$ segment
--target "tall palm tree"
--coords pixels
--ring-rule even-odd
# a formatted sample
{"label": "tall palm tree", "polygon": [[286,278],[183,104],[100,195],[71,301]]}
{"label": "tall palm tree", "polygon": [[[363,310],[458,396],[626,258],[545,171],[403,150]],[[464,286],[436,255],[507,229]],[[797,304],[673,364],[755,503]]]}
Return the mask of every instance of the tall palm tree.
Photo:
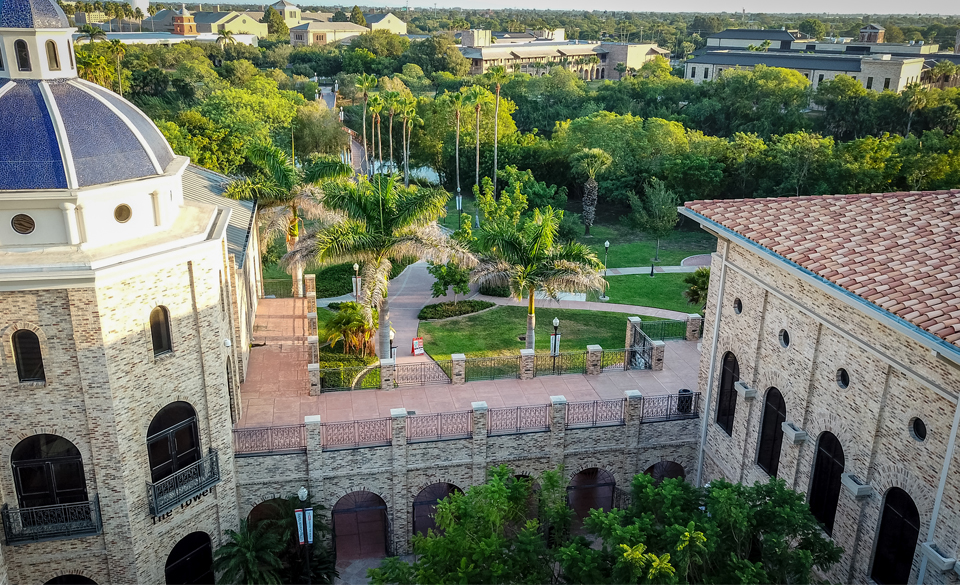
{"label": "tall palm tree", "polygon": [[602,275],[602,264],[590,248],[579,242],[557,243],[556,240],[563,214],[563,210],[548,208],[535,209],[533,218],[520,225],[503,221],[487,221],[477,234],[477,247],[485,254],[471,278],[480,285],[509,286],[512,295],[520,301],[527,292],[528,305],[526,349],[535,349],[535,295],[541,290],[556,300],[559,292],[586,292],[605,289],[607,284]]}
{"label": "tall palm tree", "polygon": [[88,24],[83,24],[78,30],[78,41],[87,40],[91,43],[100,40],[104,40],[106,37],[106,33],[101,28]]}
{"label": "tall palm tree", "polygon": [[481,112],[483,104],[489,104],[492,100],[492,96],[489,91],[480,86],[474,85],[467,90],[466,96],[470,104],[475,108],[476,116],[476,165],[475,184],[479,189],[480,139],[480,128]]}
{"label": "tall palm tree", "polygon": [[370,169],[368,154],[367,139],[366,117],[369,98],[369,91],[375,87],[377,83],[377,78],[373,75],[364,73],[358,76],[356,82],[356,86],[362,93],[364,103],[362,123],[363,137],[363,144],[364,158],[363,162],[367,168],[360,167],[368,173]]}
{"label": "tall palm tree", "polygon": [[391,164],[391,172],[394,172],[396,167],[393,148],[393,125],[394,117],[398,111],[398,107],[401,95],[396,91],[388,91],[380,93],[386,104],[388,110],[389,122],[389,148],[390,152],[389,157]]}
{"label": "tall palm tree", "polygon": [[155,22],[153,19],[156,14],[160,9],[157,4],[150,4],[147,10],[149,15],[151,19],[151,32],[155,32]]}
{"label": "tall palm tree", "polygon": [[905,137],[910,135],[913,116],[916,111],[922,109],[926,106],[928,91],[918,83],[912,83],[907,85],[900,98],[901,107],[908,113],[908,122],[906,128]]}
{"label": "tall palm tree", "polygon": [[409,152],[413,126],[417,124],[422,124],[423,120],[418,116],[417,107],[417,100],[414,98],[405,98],[401,101],[400,112],[402,123],[404,173],[404,186],[409,188]]}
{"label": "tall palm tree", "polygon": [[396,175],[377,174],[371,179],[361,176],[356,181],[340,180],[329,183],[320,202],[323,212],[323,224],[306,236],[296,248],[283,258],[286,265],[306,264],[327,265],[353,261],[362,263],[360,301],[366,311],[378,310],[379,355],[384,358],[390,355],[388,281],[392,266],[391,259],[410,257],[443,263],[456,258],[463,266],[475,264],[474,257],[456,242],[443,234],[436,222],[444,214],[449,194],[441,190],[401,186]]}
{"label": "tall palm tree", "polygon": [[117,72],[117,86],[119,90],[119,95],[123,97],[122,86],[122,79],[121,60],[125,54],[125,45],[120,39],[113,39],[109,41],[109,50],[116,60]]}
{"label": "tall palm tree", "polygon": [[598,198],[598,187],[595,177],[612,164],[612,157],[602,149],[596,148],[592,149],[585,149],[571,157],[572,166],[577,173],[587,177],[584,187],[583,200],[583,220],[585,227],[585,236],[590,236],[590,228],[593,224]]}
{"label": "tall palm tree", "polygon": [[134,16],[138,22],[138,32],[142,32],[142,21],[145,16],[141,8],[137,7],[134,12]]}
{"label": "tall palm tree", "polygon": [[239,530],[225,530],[225,535],[230,539],[215,552],[214,569],[222,573],[220,578],[223,582],[247,585],[280,585],[281,581],[280,575],[283,565],[279,555],[286,549],[286,544],[276,532],[270,530],[270,523],[260,522],[255,528],[251,528],[246,519],[241,519]]}
{"label": "tall palm tree", "polygon": [[218,32],[217,44],[222,47],[228,44],[235,44],[236,40],[233,35],[231,31],[225,29]]}
{"label": "tall palm tree", "polygon": [[503,66],[494,66],[489,69],[487,75],[490,81],[495,85],[496,95],[496,100],[494,122],[494,165],[493,178],[494,198],[498,198],[497,197],[498,143],[499,113],[500,97],[502,84],[506,83],[510,78],[506,70]]}
{"label": "tall palm tree", "polygon": [[[335,157],[312,157],[300,168],[296,167],[293,160],[281,149],[269,145],[259,144],[251,147],[247,154],[249,160],[266,172],[259,180],[243,179],[229,185],[225,194],[231,198],[245,200],[256,200],[261,220],[261,237],[268,242],[282,231],[286,233],[286,244],[288,252],[297,246],[300,234],[300,223],[303,218],[317,218],[321,210],[317,202],[317,192],[322,182],[352,175],[352,168]],[[302,296],[303,265],[292,265],[293,296]]]}
{"label": "tall palm tree", "polygon": [[383,172],[383,159],[382,136],[380,124],[381,120],[380,114],[386,105],[385,101],[381,95],[377,94],[372,96],[369,101],[369,109],[373,118],[372,123],[376,129],[376,135],[371,137],[374,149],[379,153],[379,163],[378,172]]}
{"label": "tall palm tree", "polygon": [[447,92],[442,97],[443,103],[448,107],[453,114],[455,122],[455,142],[456,176],[456,192],[459,197],[461,195],[460,176],[460,158],[459,151],[460,139],[461,117],[467,106],[464,94],[460,92]]}

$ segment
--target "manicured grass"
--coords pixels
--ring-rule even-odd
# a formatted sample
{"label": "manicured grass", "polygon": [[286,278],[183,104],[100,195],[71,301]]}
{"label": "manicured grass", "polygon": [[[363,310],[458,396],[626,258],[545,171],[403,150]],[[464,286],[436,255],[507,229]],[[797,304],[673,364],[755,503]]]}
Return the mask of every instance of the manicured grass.
{"label": "manicured grass", "polygon": [[[602,262],[604,258],[604,242],[609,240],[611,244],[609,251],[608,267],[613,268],[626,267],[649,266],[655,257],[656,239],[648,237],[641,232],[634,231],[617,224],[602,224],[591,227],[592,238],[580,237],[580,241],[587,244],[594,250]],[[658,265],[669,266],[680,265],[682,260],[689,256],[710,253],[716,249],[716,238],[699,229],[693,230],[682,229],[675,231],[661,240]]]}
{"label": "manicured grass", "polygon": [[[424,339],[424,348],[434,359],[448,359],[452,353],[463,353],[470,357],[509,355],[517,355],[526,344],[517,338],[526,334],[527,307],[522,306],[505,306],[485,312],[440,322],[420,323],[419,333]],[[628,314],[621,313],[544,307],[536,309],[536,352],[549,353],[550,335],[553,331],[552,321],[556,317],[560,319],[561,351],[575,351],[584,350],[588,344],[598,344],[607,349],[618,349],[623,347],[625,340],[625,330]],[[643,315],[642,319],[655,319]]]}
{"label": "manicured grass", "polygon": [[[475,223],[477,212],[476,201],[472,194],[472,182],[467,185],[467,174],[463,168],[461,170],[462,215],[470,215]],[[458,228],[458,221],[459,213],[456,207],[456,196],[455,189],[451,191],[451,195],[446,207],[447,211],[447,215],[439,220],[440,225],[455,230]],[[470,175],[470,181],[472,181],[472,174]]]}
{"label": "manicured grass", "polygon": [[[352,279],[354,275],[353,263],[348,262],[340,264],[318,268],[309,268],[304,271],[305,274],[312,274],[316,275],[317,298],[332,298],[352,293]],[[290,275],[277,264],[264,264],[263,269],[263,279],[276,279],[291,280]],[[390,277],[392,279],[397,277],[415,259],[394,261]]]}
{"label": "manicured grass", "polygon": [[[626,304],[665,309],[689,313],[697,312],[699,307],[688,304],[683,293],[689,286],[682,281],[688,274],[670,274],[659,273],[653,278],[648,274],[617,276],[608,276],[607,280],[610,285],[606,293],[611,303]],[[597,301],[597,293],[589,293],[587,301]]]}

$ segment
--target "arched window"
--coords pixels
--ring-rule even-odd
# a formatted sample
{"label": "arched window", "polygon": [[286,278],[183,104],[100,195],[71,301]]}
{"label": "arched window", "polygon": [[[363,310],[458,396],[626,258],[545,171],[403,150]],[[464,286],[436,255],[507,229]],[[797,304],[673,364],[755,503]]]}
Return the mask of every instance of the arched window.
{"label": "arched window", "polygon": [[16,55],[19,71],[32,71],[28,47],[25,41],[21,40],[16,40],[14,44],[14,50]]}
{"label": "arched window", "polygon": [[80,452],[70,441],[60,436],[48,434],[39,434],[26,438],[16,445],[11,456],[15,485],[20,508],[30,508],[82,502],[88,501],[84,471]]}
{"label": "arched window", "polygon": [[911,497],[902,489],[893,486],[886,494],[876,542],[875,554],[870,577],[879,584],[896,584],[909,582],[912,565],[920,530],[919,512]]}
{"label": "arched window", "polygon": [[165,564],[165,581],[168,585],[213,584],[215,577],[213,567],[213,559],[211,541],[209,535],[204,532],[194,532],[186,536],[175,545],[168,557]]}
{"label": "arched window", "polygon": [[169,318],[169,312],[165,307],[159,306],[151,310],[150,319],[150,324],[154,354],[156,356],[164,354],[172,351]]}
{"label": "arched window", "polygon": [[59,71],[61,68],[56,43],[52,40],[48,40],[45,44],[48,62],[48,66],[51,71]]}
{"label": "arched window", "polygon": [[46,581],[44,585],[97,585],[97,583],[91,579],[80,575],[72,574],[62,575]]}
{"label": "arched window", "polygon": [[196,412],[192,406],[185,402],[174,402],[161,409],[153,419],[148,429],[147,446],[151,472],[152,482],[156,483],[200,459],[200,443]]}
{"label": "arched window", "polygon": [[736,404],[736,392],[733,385],[739,380],[739,367],[737,359],[731,352],[727,352],[723,357],[718,399],[716,422],[727,434],[732,436],[732,427],[734,419]]}
{"label": "arched window", "polygon": [[37,335],[31,330],[21,329],[13,333],[12,341],[19,382],[45,382],[45,377],[40,343]]}
{"label": "arched window", "polygon": [[757,464],[772,477],[777,477],[783,434],[782,424],[786,419],[786,409],[782,395],[777,388],[771,387],[767,392],[762,416],[757,457]]}
{"label": "arched window", "polygon": [[823,432],[819,438],[814,466],[813,479],[809,496],[809,503],[811,511],[815,518],[822,523],[825,531],[828,535],[832,535],[841,485],[841,476],[843,472],[845,463],[843,451],[838,439],[831,432]]}

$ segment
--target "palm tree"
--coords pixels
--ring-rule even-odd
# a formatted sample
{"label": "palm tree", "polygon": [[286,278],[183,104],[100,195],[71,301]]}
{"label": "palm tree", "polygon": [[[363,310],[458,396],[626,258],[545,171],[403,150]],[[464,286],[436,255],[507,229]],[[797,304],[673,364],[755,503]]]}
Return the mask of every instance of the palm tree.
{"label": "palm tree", "polygon": [[142,21],[145,16],[141,8],[137,7],[134,12],[134,16],[138,21],[138,32],[142,32]]}
{"label": "palm tree", "polygon": [[236,40],[233,35],[231,31],[224,29],[219,32],[217,39],[217,45],[222,47],[227,44],[235,44]]}
{"label": "palm tree", "polygon": [[108,40],[110,53],[116,58],[117,72],[117,84],[119,91],[119,95],[123,97],[122,88],[122,79],[121,60],[125,53],[125,45],[120,39],[113,39],[109,41]]}
{"label": "palm tree", "polygon": [[101,28],[88,24],[83,24],[78,30],[78,41],[87,40],[91,43],[100,40],[104,40],[106,37],[106,33]]}
{"label": "palm tree", "polygon": [[612,162],[612,157],[601,149],[596,148],[592,149],[585,149],[571,157],[572,166],[576,172],[587,177],[584,187],[583,202],[583,220],[585,227],[585,236],[590,236],[590,228],[593,224],[598,198],[598,186],[595,179],[598,174],[607,168]]}
{"label": "palm tree", "polygon": [[349,354],[354,351],[364,357],[377,350],[373,341],[374,333],[373,318],[365,313],[361,305],[355,302],[346,302],[340,304],[339,310],[333,318],[324,325],[322,332],[325,341],[332,346],[342,339],[344,343],[344,353]]}
{"label": "palm tree", "polygon": [[358,76],[356,82],[356,86],[362,93],[364,103],[362,123],[363,135],[363,140],[364,162],[366,165],[366,171],[369,172],[370,168],[368,155],[367,140],[366,118],[369,95],[369,90],[375,88],[377,83],[377,79],[374,75],[364,73]]}
{"label": "palm tree", "polygon": [[480,124],[482,105],[489,104],[492,100],[492,96],[489,91],[480,86],[474,85],[467,90],[466,96],[470,104],[474,106],[476,114],[476,167],[475,184],[479,189],[480,139]]}
{"label": "palm tree", "polygon": [[306,264],[325,265],[353,262],[362,263],[360,301],[366,311],[378,310],[379,354],[383,359],[390,355],[388,281],[392,266],[391,259],[410,257],[443,263],[455,257],[462,265],[474,265],[473,257],[456,242],[443,234],[436,222],[444,214],[449,194],[441,190],[399,186],[397,175],[376,174],[371,180],[361,175],[356,181],[341,180],[328,183],[321,203],[324,223],[304,238],[298,246],[283,258],[286,265]]}
{"label": "palm tree", "polygon": [[379,94],[383,98],[388,109],[389,121],[389,145],[390,153],[389,157],[391,162],[391,172],[395,171],[395,161],[393,149],[393,123],[394,117],[398,111],[398,106],[400,98],[400,93],[396,91],[386,91]]}
{"label": "palm tree", "polygon": [[683,278],[684,283],[688,285],[688,289],[683,292],[684,297],[688,300],[689,304],[698,306],[702,310],[707,302],[710,273],[710,267],[700,267],[694,272],[687,275]]}
{"label": "palm tree", "polygon": [[156,4],[152,4],[148,6],[148,13],[151,19],[151,31],[155,33],[155,22],[153,18],[160,9]]}
{"label": "palm tree", "polygon": [[[259,144],[252,146],[247,154],[250,161],[261,167],[265,174],[258,180],[245,179],[229,184],[226,193],[228,197],[244,200],[256,200],[261,220],[262,238],[268,242],[282,231],[286,234],[287,252],[293,250],[298,245],[301,218],[317,218],[321,212],[316,196],[321,182],[352,175],[352,168],[335,157],[316,156],[310,159],[300,168],[296,167],[293,160],[281,149],[268,145]],[[293,296],[302,296],[303,265],[293,265]]]}
{"label": "palm tree", "polygon": [[907,85],[900,98],[901,105],[908,114],[908,121],[904,137],[909,136],[912,123],[912,119],[916,111],[924,108],[927,103],[927,90],[918,83],[912,83]]}
{"label": "palm tree", "polygon": [[385,100],[378,94],[372,96],[369,101],[369,109],[373,118],[372,122],[376,129],[376,136],[371,136],[375,147],[379,146],[377,150],[379,154],[379,172],[383,173],[383,161],[382,136],[380,124],[381,120],[380,114],[386,105]]}
{"label": "palm tree", "polygon": [[602,275],[602,264],[590,248],[579,242],[557,243],[556,240],[564,210],[555,210],[549,206],[543,209],[535,209],[533,218],[521,225],[502,221],[487,221],[477,234],[478,249],[485,251],[485,256],[471,278],[480,285],[509,286],[512,296],[521,301],[525,292],[528,296],[526,349],[535,349],[535,294],[542,290],[555,300],[559,292],[585,292],[605,289],[607,284]]}
{"label": "palm tree", "polygon": [[404,183],[405,187],[409,187],[409,151],[412,134],[412,129],[415,124],[422,124],[423,120],[418,116],[417,109],[417,102],[415,98],[405,98],[401,101],[400,112],[402,123],[404,172]]}
{"label": "palm tree", "polygon": [[287,546],[276,532],[271,531],[269,523],[263,521],[254,528],[250,527],[246,519],[241,519],[239,531],[225,530],[225,535],[230,539],[216,551],[214,565],[215,571],[222,573],[220,578],[223,582],[247,585],[278,585],[282,582],[279,573],[283,567],[279,556]]}
{"label": "palm tree", "polygon": [[459,197],[461,195],[460,176],[460,159],[459,154],[460,136],[461,120],[462,114],[465,110],[467,105],[464,98],[464,94],[460,92],[448,92],[441,97],[443,103],[449,107],[454,116],[455,122],[455,148],[456,170],[456,192]]}
{"label": "palm tree", "polygon": [[496,101],[494,121],[494,166],[493,177],[494,197],[497,197],[498,144],[499,112],[501,86],[510,79],[504,66],[494,66],[489,69],[487,74],[490,81],[495,85],[496,93]]}

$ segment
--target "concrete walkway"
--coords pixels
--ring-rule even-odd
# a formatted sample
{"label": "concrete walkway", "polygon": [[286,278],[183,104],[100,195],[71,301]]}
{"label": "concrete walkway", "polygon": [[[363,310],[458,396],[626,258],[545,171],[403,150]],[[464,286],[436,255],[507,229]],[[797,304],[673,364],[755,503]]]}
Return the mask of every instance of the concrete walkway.
{"label": "concrete walkway", "polygon": [[[573,309],[614,312],[635,315],[642,315],[666,319],[687,320],[688,313],[643,306],[598,302],[576,301],[560,301],[546,300],[538,302],[538,307],[546,306],[567,309]],[[478,294],[468,297],[473,300],[480,300],[492,302],[498,305],[517,306],[527,306],[527,300],[519,301],[513,298],[495,297]]]}

